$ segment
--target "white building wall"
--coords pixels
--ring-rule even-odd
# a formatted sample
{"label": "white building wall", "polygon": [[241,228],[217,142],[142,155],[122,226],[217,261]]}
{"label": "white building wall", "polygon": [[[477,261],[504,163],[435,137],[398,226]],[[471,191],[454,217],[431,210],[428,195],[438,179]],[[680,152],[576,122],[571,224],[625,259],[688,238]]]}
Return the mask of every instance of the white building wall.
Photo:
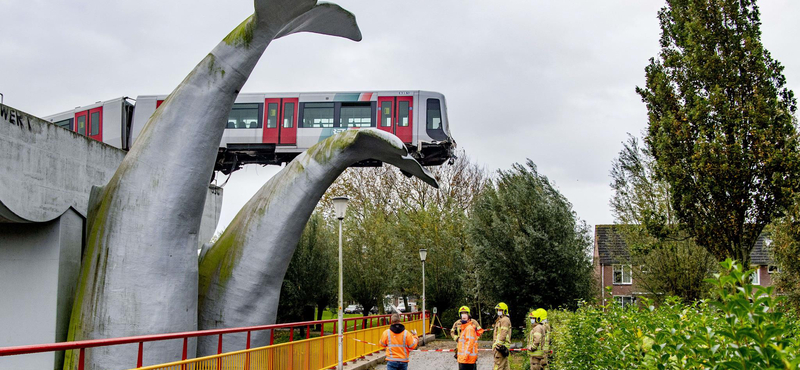
{"label": "white building wall", "polygon": [[[72,210],[68,210],[61,218],[43,223],[15,224],[0,224],[0,298],[0,318],[4,325],[0,332],[0,347],[46,343],[65,341],[69,322],[69,313],[79,272],[82,241],[83,218]],[[59,369],[63,353],[42,353],[29,355],[0,357],[0,370]]]}

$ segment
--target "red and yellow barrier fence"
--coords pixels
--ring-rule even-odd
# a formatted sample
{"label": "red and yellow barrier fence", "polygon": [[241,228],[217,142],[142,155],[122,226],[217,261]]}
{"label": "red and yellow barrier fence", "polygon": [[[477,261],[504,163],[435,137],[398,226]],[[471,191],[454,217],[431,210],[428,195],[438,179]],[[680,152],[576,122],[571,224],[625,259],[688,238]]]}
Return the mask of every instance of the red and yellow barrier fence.
{"label": "red and yellow barrier fence", "polygon": [[[321,369],[335,366],[338,352],[336,331],[337,319],[326,320],[266,325],[258,326],[136,336],[8,347],[0,347],[0,357],[71,350],[78,355],[78,370],[83,370],[86,353],[93,348],[138,343],[138,353],[136,357],[136,368],[142,368],[144,343],[179,339],[183,340],[183,351],[174,355],[182,361],[156,366],[151,366],[143,369],[217,370],[230,369],[256,370],[261,369]],[[343,322],[344,336],[344,347],[343,356],[347,362],[381,350],[372,345],[358,342],[353,338],[375,342],[379,341],[380,335],[388,326],[390,314],[373,316],[345,318]],[[250,349],[249,340],[246,348],[240,351],[227,353],[196,359],[187,360],[188,350],[188,339],[205,336],[217,336],[220,350],[224,335],[236,333],[249,333],[270,330],[270,345],[265,347]],[[422,331],[421,312],[402,314],[402,320],[409,330]],[[289,343],[273,345],[274,334],[275,330],[289,330]],[[305,329],[306,339],[295,341],[295,330]],[[310,338],[311,329],[316,326],[321,327],[320,337]],[[325,331],[325,323],[333,327],[333,333]]]}
{"label": "red and yellow barrier fence", "polygon": [[[338,350],[337,335],[333,334],[325,336],[216,355],[153,366],[138,368],[138,370],[268,370],[291,369],[309,370],[328,369],[336,366]],[[346,363],[380,351],[384,349],[369,343],[378,343],[382,334],[389,326],[385,325],[343,333],[343,358]],[[422,334],[422,319],[403,322],[407,330],[415,330]]]}

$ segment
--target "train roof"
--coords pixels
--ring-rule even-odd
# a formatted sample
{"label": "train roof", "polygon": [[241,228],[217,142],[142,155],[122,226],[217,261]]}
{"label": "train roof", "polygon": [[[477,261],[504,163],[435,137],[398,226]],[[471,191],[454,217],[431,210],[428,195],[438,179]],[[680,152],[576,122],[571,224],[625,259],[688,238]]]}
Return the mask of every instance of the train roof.
{"label": "train roof", "polygon": [[[398,95],[430,94],[433,95],[444,96],[441,92],[422,90],[352,90],[350,91],[324,91],[282,92],[243,92],[238,94],[237,99],[242,98],[266,96],[264,97],[298,97],[302,96],[313,97],[320,96],[318,97],[330,96],[358,94]],[[153,94],[151,95],[140,95],[136,99],[149,98],[163,99],[170,94]]]}

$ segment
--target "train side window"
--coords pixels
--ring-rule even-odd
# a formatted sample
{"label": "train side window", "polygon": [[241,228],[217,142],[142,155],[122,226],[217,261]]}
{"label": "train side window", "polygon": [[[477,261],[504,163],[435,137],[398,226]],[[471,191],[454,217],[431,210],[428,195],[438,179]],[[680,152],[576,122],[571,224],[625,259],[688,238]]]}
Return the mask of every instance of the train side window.
{"label": "train side window", "polygon": [[277,116],[278,104],[276,103],[270,103],[268,105],[267,128],[276,128],[277,126]]}
{"label": "train side window", "polygon": [[284,110],[283,127],[285,128],[289,128],[293,127],[295,107],[294,108],[294,103],[285,103],[284,106]]}
{"label": "train side window", "polygon": [[398,126],[406,127],[409,126],[409,101],[398,101]]}
{"label": "train side window", "polygon": [[441,111],[439,99],[427,99],[427,129],[432,130],[438,130],[442,128],[441,125],[442,120],[441,115]]}
{"label": "train side window", "polygon": [[383,101],[381,104],[381,127],[392,127],[392,111],[391,113],[392,101]]}
{"label": "train side window", "polygon": [[334,127],[334,103],[305,103],[303,106],[303,118],[301,127],[308,128],[325,128]]}
{"label": "train side window", "polygon": [[60,127],[70,130],[72,130],[72,120],[70,119],[65,119],[67,120],[57,121],[59,122],[54,122],[54,124]]}
{"label": "train side window", "polygon": [[100,130],[100,113],[98,112],[93,112],[90,117],[90,121],[91,125],[90,126],[91,130],[90,131],[90,135],[95,136],[93,135],[98,135]]}
{"label": "train side window", "polygon": [[231,113],[229,114],[228,121],[226,128],[245,129],[261,128],[259,117],[259,104],[255,103],[236,103],[233,107]]}
{"label": "train side window", "polygon": [[339,127],[371,127],[372,123],[371,119],[372,115],[372,109],[371,104],[367,102],[368,103],[342,103],[340,114]]}
{"label": "train side window", "polygon": [[86,134],[86,114],[77,117],[77,132],[82,135]]}

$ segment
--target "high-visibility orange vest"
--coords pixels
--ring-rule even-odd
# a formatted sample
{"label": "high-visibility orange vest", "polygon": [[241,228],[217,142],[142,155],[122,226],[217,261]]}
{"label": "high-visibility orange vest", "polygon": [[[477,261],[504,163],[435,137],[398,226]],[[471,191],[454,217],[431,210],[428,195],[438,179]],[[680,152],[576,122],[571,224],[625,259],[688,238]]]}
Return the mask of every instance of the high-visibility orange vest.
{"label": "high-visibility orange vest", "polygon": [[478,356],[478,349],[477,342],[478,338],[477,333],[473,325],[469,322],[466,324],[462,324],[461,329],[461,335],[458,340],[457,351],[457,357],[458,363],[468,364],[472,364],[476,363]]}
{"label": "high-visibility orange vest", "polygon": [[409,355],[410,351],[416,348],[418,343],[417,338],[406,330],[399,334],[395,333],[388,329],[382,334],[380,341],[380,346],[387,348],[386,353],[386,361],[405,362],[409,362]]}

